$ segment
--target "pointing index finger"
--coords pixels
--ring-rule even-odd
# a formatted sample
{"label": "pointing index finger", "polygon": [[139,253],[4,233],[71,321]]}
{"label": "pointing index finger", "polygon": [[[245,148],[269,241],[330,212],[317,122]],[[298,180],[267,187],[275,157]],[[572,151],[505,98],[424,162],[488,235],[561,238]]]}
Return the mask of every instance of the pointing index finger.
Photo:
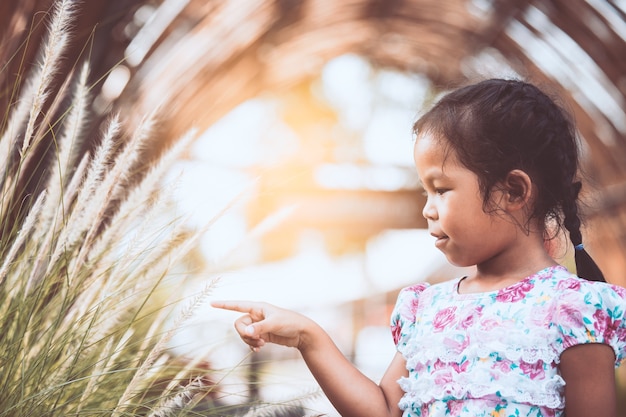
{"label": "pointing index finger", "polygon": [[233,300],[226,301],[222,300],[215,300],[210,303],[212,307],[245,313],[250,313],[254,310],[259,307],[259,303],[247,301]]}

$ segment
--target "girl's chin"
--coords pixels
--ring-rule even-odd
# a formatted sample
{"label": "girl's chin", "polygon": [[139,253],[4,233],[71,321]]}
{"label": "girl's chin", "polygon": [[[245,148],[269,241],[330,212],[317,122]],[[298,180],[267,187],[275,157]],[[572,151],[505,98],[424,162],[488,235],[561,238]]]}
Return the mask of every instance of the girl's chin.
{"label": "girl's chin", "polygon": [[455,254],[448,252],[442,250],[442,252],[445,256],[447,260],[451,265],[462,268],[475,266],[476,265],[473,259],[469,259],[466,257],[461,257]]}

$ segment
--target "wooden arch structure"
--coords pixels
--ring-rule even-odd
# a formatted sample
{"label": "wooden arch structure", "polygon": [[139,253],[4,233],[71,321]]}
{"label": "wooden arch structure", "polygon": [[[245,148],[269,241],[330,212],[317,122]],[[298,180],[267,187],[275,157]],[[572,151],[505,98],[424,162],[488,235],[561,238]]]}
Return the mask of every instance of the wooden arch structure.
{"label": "wooden arch structure", "polygon": [[[331,58],[347,53],[360,54],[378,65],[426,75],[434,84],[444,88],[476,76],[476,62],[487,60],[506,65],[519,74],[558,90],[572,105],[586,149],[585,169],[597,184],[589,213],[591,251],[610,281],[626,285],[626,10],[623,1],[611,0],[273,0],[89,0],[78,9],[77,37],[67,65],[89,55],[96,85],[100,108],[115,106],[132,121],[159,103],[164,103],[169,115],[163,122],[161,144],[176,138],[192,125],[205,129],[242,101],[267,90],[283,90],[314,74]],[[26,40],[29,23],[36,21],[50,6],[51,0],[22,0],[0,4],[0,23],[10,31],[2,40],[5,61]],[[12,62],[0,76],[5,92],[14,81]],[[121,78],[114,93],[102,87],[113,76]],[[35,51],[38,39],[31,36],[28,47]]]}

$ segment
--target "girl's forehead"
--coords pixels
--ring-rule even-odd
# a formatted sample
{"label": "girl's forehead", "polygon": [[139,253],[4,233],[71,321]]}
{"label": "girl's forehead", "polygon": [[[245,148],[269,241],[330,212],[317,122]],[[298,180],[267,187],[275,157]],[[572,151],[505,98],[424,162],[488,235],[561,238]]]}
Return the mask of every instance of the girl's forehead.
{"label": "girl's forehead", "polygon": [[456,154],[450,146],[448,141],[444,138],[441,138],[432,134],[426,133],[416,137],[416,140],[414,146],[414,156],[416,157],[423,155],[427,155],[431,157],[439,157],[443,159],[447,159],[451,157],[456,160]]}
{"label": "girl's forehead", "polygon": [[430,135],[422,135],[416,139],[414,146],[414,158],[416,166],[419,170],[428,168],[429,172],[433,170],[443,172],[451,168],[466,168],[461,164],[456,152],[445,139]]}
{"label": "girl's forehead", "polygon": [[428,132],[425,132],[420,134],[416,135],[415,140],[415,144],[414,144],[416,152],[421,148],[433,146],[442,146],[441,141],[438,137],[433,134]]}

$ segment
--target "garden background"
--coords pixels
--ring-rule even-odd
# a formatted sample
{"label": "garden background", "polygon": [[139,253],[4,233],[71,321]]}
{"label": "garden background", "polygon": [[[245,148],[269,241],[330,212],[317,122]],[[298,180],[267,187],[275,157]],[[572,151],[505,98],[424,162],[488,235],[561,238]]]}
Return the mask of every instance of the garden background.
{"label": "garden background", "polygon": [[[412,165],[411,124],[418,112],[444,90],[485,76],[524,77],[564,96],[576,118],[584,152],[586,216],[585,244],[611,283],[626,286],[626,2],[622,0],[209,0],[11,0],[0,3],[0,106],[3,116],[0,132],[0,192],[0,416],[133,415],[313,415],[334,413],[293,350],[272,347],[252,356],[231,329],[235,315],[206,307],[210,298],[252,298],[295,308],[315,318],[331,333],[342,350],[368,375],[379,379],[393,351],[386,321],[399,288],[419,280],[439,281],[464,272],[450,267],[432,246],[421,215],[422,196]],[[626,417],[626,369],[618,368],[621,413]],[[573,268],[571,249],[559,248],[559,260]]]}

